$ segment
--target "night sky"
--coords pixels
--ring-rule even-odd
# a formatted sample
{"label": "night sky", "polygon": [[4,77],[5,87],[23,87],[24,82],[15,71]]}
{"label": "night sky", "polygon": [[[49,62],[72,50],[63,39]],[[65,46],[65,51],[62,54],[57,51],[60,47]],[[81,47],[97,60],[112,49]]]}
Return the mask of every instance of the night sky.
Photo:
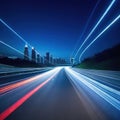
{"label": "night sky", "polygon": [[[83,41],[91,30],[102,15],[106,8],[111,2],[111,0],[0,0],[0,18],[3,20],[11,27],[29,43],[43,56],[46,52],[50,52],[54,57],[60,57],[64,58],[69,59],[72,53],[74,57],[75,52],[73,53],[74,49],[77,50]],[[86,52],[83,56],[82,60],[83,59],[96,53],[120,43],[120,19],[115,24],[98,39]],[[89,42],[94,38],[116,17],[120,14],[120,1],[116,0],[116,1],[106,16],[87,42],[83,47],[80,52],[84,49]],[[24,47],[25,43],[22,41],[1,23],[0,24],[0,40],[10,45],[23,52]],[[96,5],[96,8],[89,22],[89,24],[84,34],[80,40],[80,37],[91,14]],[[10,54],[7,49],[8,48],[1,45],[0,54]],[[2,49],[6,49],[6,51],[4,50]],[[79,57],[79,53],[77,57]]]}

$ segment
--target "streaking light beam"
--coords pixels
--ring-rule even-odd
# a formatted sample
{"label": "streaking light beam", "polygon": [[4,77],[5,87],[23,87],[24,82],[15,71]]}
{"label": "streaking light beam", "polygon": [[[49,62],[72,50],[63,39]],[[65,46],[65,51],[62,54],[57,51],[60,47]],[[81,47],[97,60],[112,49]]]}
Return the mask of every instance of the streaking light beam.
{"label": "streaking light beam", "polygon": [[22,52],[9,45],[2,41],[0,41],[0,43],[4,45],[17,52],[21,54],[22,55],[24,55]]}
{"label": "streaking light beam", "polygon": [[40,79],[41,78],[46,77],[44,76],[48,76],[56,71],[60,70],[57,68],[54,69],[39,75],[29,78],[26,79],[12,84],[7,85],[3,87],[0,87],[0,94],[2,94],[14,89],[22,86],[29,83]]}
{"label": "streaking light beam", "polygon": [[4,120],[5,119],[11,114],[19,107],[26,101],[34,94],[45,85],[56,76],[59,71],[59,70],[55,72],[52,76],[42,83],[32,90],[25,95],[17,101],[4,111],[0,114],[0,120]]}
{"label": "streaking light beam", "polygon": [[96,4],[91,13],[88,20],[87,21],[83,31],[82,30],[82,35],[81,33],[80,38],[78,40],[72,53],[71,56],[72,57],[77,49],[77,46],[79,42],[80,39],[81,41],[81,39],[83,36],[85,32],[86,31],[89,24],[94,13],[98,5],[101,0],[99,0]]}
{"label": "streaking light beam", "polygon": [[[22,37],[14,30],[6,23],[1,19],[0,18],[0,22],[3,24],[16,35],[26,44],[30,46],[32,49],[32,45],[31,45]],[[39,53],[36,49],[37,55]]]}
{"label": "streaking light beam", "polygon": [[[0,41],[0,43],[4,45],[17,52],[20,54],[25,56],[27,57],[29,56],[24,55],[24,53],[16,49],[8,44],[4,43],[6,42]],[[29,57],[29,59],[30,59],[30,58]]]}
{"label": "streaking light beam", "polygon": [[[109,91],[119,96],[117,97],[120,97],[120,92],[116,90],[111,89],[111,88],[104,85],[100,84],[97,82],[95,83],[94,81],[95,84],[92,84],[94,83],[89,82],[92,80],[86,77],[87,78],[85,78],[78,73],[69,68],[66,68],[67,75],[71,78],[71,80],[75,81],[79,81],[76,83],[81,84],[83,83],[84,84],[93,91],[109,103],[117,109],[120,110],[120,101],[119,100],[115,98],[107,92],[105,90]],[[99,87],[98,87],[95,85],[97,83],[97,85],[101,86]],[[106,90],[101,89],[103,88]]]}
{"label": "streaking light beam", "polygon": [[115,2],[117,0],[112,0],[112,1],[108,7],[105,11],[104,13],[97,23],[91,31],[84,41],[81,45],[76,53],[74,58],[76,58],[76,57],[78,53],[81,49],[82,47],[86,42],[95,30],[100,23],[108,12]]}
{"label": "streaking light beam", "polygon": [[83,51],[80,55],[79,60],[79,62],[82,56],[85,52],[97,39],[106,31],[119,19],[120,19],[120,15],[118,15],[106,28],[93,40]]}
{"label": "streaking light beam", "polygon": [[10,30],[16,35],[24,42],[28,44],[29,43],[16,32],[8,25],[1,19],[0,20],[1,24],[2,23]]}

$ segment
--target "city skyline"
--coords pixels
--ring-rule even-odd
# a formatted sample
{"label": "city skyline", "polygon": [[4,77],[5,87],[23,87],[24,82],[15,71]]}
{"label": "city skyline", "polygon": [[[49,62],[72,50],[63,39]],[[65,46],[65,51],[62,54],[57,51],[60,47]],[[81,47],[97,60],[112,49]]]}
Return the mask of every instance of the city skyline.
{"label": "city skyline", "polygon": [[120,0],[0,0],[0,120],[76,120],[120,120]]}
{"label": "city skyline", "polygon": [[[33,47],[35,47],[36,51],[42,56],[46,54],[48,51],[53,54],[53,56],[57,57],[61,57],[68,60],[75,55],[78,49],[87,36],[90,32],[101,16],[105,11],[112,1],[106,1],[96,0],[92,1],[88,0],[79,2],[80,1],[75,0],[74,2],[70,1],[68,2],[66,1],[68,0],[55,2],[51,1],[39,1],[41,2],[36,1],[36,3],[32,4],[32,0],[28,3],[24,1],[19,1],[17,4],[17,2],[13,0],[12,9],[9,5],[9,2],[2,2],[2,6],[0,8],[2,12],[1,13],[1,20],[3,20],[18,34],[24,39]],[[113,46],[119,43],[120,43],[119,39],[120,39],[119,35],[117,32],[113,32],[119,30],[119,21],[118,21],[101,37],[90,47],[82,57],[82,60],[87,57],[91,56],[97,53]],[[83,47],[76,57],[78,61],[80,53],[84,50],[84,49],[102,30],[107,25],[119,14],[120,10],[118,9],[120,4],[120,2],[116,1],[111,7],[111,9],[110,9],[101,23],[90,38]],[[1,23],[0,24],[0,32],[2,36],[0,36],[1,41],[2,41],[20,51],[21,52],[23,52],[23,47],[26,43],[13,33],[7,27]],[[85,32],[82,37],[83,38],[80,38],[84,30],[87,23],[89,23]],[[5,51],[1,51],[0,55],[1,54],[11,54],[9,53],[5,53]],[[82,6],[86,6],[85,5],[89,7],[86,9]],[[13,10],[17,9],[19,13],[19,14],[16,13],[18,12]],[[10,49],[2,47],[8,51]],[[20,5],[22,5],[22,10],[20,6]],[[100,25],[101,29],[98,29]],[[1,49],[2,45],[0,44]],[[41,6],[40,8],[37,6]],[[92,16],[91,18],[90,20],[90,16]],[[31,49],[30,47],[29,45],[29,49]],[[17,56],[21,56],[20,54]],[[4,16],[7,15],[6,17]]]}
{"label": "city skyline", "polygon": [[[36,51],[34,47],[33,46],[32,51],[29,51],[28,45],[25,45],[24,50],[24,58],[23,59],[27,61],[31,61],[39,64],[49,64],[47,65],[52,64],[52,65],[59,64],[65,64],[70,62],[68,61],[66,61],[65,59],[58,57],[60,58],[56,58],[52,56],[49,52],[46,52],[46,55],[42,56],[39,55]],[[8,57],[7,55],[6,57]]]}

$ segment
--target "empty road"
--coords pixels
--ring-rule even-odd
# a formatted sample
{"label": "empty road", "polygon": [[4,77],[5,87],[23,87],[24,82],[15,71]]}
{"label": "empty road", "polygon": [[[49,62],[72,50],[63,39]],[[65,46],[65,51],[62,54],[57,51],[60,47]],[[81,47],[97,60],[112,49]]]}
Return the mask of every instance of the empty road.
{"label": "empty road", "polygon": [[4,82],[1,82],[0,87],[0,120],[57,120],[119,120],[120,118],[120,72],[113,71],[91,70],[79,69],[68,67],[57,67],[53,69],[42,73],[27,76],[23,74],[21,78],[18,78],[21,76],[11,77],[8,76],[6,82],[4,77]]}

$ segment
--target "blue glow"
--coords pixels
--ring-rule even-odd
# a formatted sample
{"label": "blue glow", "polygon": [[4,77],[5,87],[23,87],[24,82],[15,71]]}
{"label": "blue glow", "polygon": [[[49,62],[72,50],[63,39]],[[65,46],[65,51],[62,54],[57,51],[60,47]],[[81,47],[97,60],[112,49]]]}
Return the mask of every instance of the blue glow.
{"label": "blue glow", "polygon": [[120,18],[120,15],[118,15],[106,28],[93,40],[92,41],[82,52],[80,55],[79,60],[80,61],[82,56],[85,52],[97,39],[107,30]]}
{"label": "blue glow", "polygon": [[[99,0],[92,11],[88,20],[82,33],[80,36],[80,37],[76,44],[74,49],[71,55],[71,58],[75,52],[77,46],[79,42],[80,39],[81,41],[81,39],[83,36],[85,32],[86,31],[92,17],[100,1],[101,0]],[[78,53],[76,53],[75,58],[77,54]]]}
{"label": "blue glow", "polygon": [[[112,105],[117,109],[120,110],[120,101],[117,99],[120,98],[120,92],[111,88],[107,86],[103,85],[102,84],[91,79],[80,74],[76,72],[69,68],[66,68],[66,72],[69,77],[70,77],[72,81],[75,81],[76,80],[78,84],[84,83],[82,84],[84,84],[96,93],[105,100]],[[115,97],[117,98],[113,97],[112,92],[114,95],[115,93],[117,97]],[[93,80],[94,82],[94,83],[93,85]],[[108,91],[110,92],[105,92]],[[90,82],[91,80],[92,82]],[[101,87],[98,87],[99,86]]]}
{"label": "blue glow", "polygon": [[9,45],[2,41],[0,41],[0,43],[1,43],[15,51],[23,55],[24,55],[24,53],[20,51]]}
{"label": "blue glow", "polygon": [[[10,30],[21,39],[24,43],[28,45],[32,48],[32,46],[22,37],[16,32],[8,25],[7,26],[7,22],[6,24],[1,18],[0,21],[2,23]],[[38,51],[35,52],[40,53]]]}
{"label": "blue glow", "polygon": [[27,43],[25,46],[26,47],[28,47]]}
{"label": "blue glow", "polygon": [[[24,56],[24,53],[20,51],[9,45],[2,41],[0,41],[0,43],[4,45],[17,52]],[[26,57],[28,57],[27,55]],[[30,60],[30,57],[29,58]]]}
{"label": "blue glow", "polygon": [[82,47],[92,34],[100,23],[108,12],[115,2],[117,0],[112,0],[112,1],[108,7],[105,11],[104,13],[97,23],[88,35],[84,41],[79,48],[74,57],[75,59],[78,53]]}
{"label": "blue glow", "polygon": [[16,32],[8,25],[1,19],[0,20],[1,24],[2,23],[10,30],[16,35],[24,42],[27,44],[28,44],[26,40],[24,39]]}

